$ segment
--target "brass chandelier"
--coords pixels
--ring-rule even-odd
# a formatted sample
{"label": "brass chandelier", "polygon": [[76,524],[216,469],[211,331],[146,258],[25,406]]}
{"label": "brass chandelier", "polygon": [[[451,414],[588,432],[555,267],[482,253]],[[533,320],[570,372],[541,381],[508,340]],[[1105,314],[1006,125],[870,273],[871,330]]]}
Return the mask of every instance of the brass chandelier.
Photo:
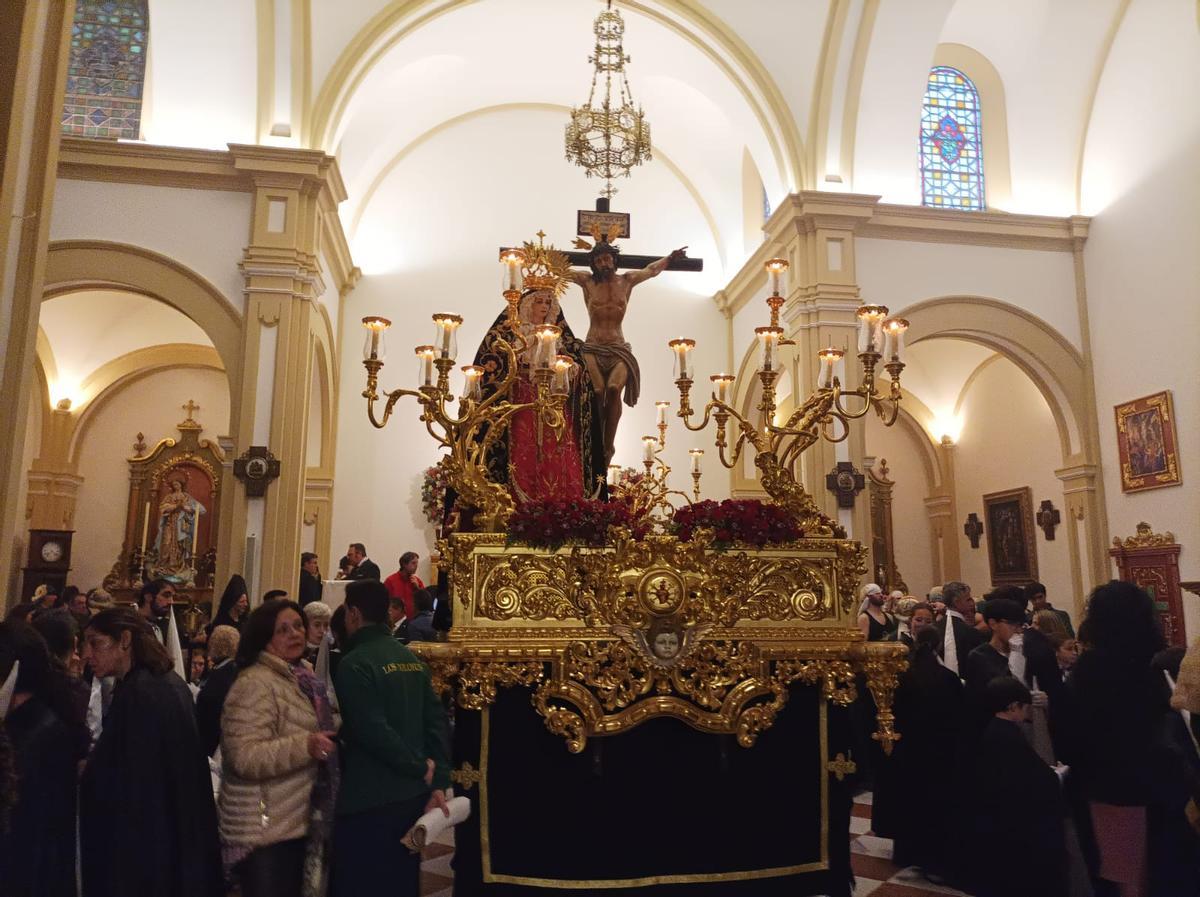
{"label": "brass chandelier", "polygon": [[[607,8],[598,15],[594,23],[595,45],[589,60],[594,66],[591,88],[586,105],[573,108],[565,132],[566,159],[584,168],[588,177],[596,176],[606,180],[601,196],[610,198],[616,191],[611,182],[616,177],[628,177],[632,168],[651,159],[650,129],[640,106],[635,108],[625,72],[625,63],[631,61],[623,49],[624,21],[608,0]],[[603,74],[603,99],[598,103],[598,84]]]}

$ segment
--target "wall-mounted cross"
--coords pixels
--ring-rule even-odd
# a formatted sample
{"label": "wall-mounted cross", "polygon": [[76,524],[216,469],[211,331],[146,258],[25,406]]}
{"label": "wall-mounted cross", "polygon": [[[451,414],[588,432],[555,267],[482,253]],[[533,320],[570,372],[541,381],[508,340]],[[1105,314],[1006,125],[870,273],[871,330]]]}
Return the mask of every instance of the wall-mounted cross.
{"label": "wall-mounted cross", "polygon": [[983,525],[976,513],[970,512],[966,521],[963,532],[968,538],[973,549],[977,549],[984,530]]}
{"label": "wall-mounted cross", "polygon": [[1060,524],[1061,518],[1060,511],[1054,508],[1051,500],[1043,500],[1036,515],[1036,524],[1043,529],[1047,541],[1055,541],[1055,529]]}

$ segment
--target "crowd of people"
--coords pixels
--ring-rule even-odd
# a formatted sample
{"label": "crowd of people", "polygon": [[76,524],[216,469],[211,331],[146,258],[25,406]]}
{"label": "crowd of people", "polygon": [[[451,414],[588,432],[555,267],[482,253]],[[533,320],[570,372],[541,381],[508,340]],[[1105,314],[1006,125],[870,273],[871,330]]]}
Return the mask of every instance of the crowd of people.
{"label": "crowd of people", "polygon": [[[0,891],[6,897],[216,897],[234,890],[241,895],[352,895],[381,892],[418,895],[420,856],[401,847],[401,838],[424,812],[445,811],[450,762],[444,701],[433,692],[429,669],[405,646],[410,639],[437,638],[431,609],[436,599],[416,576],[416,554],[407,553],[387,586],[378,576],[361,576],[366,549],[353,545],[344,602],[334,611],[300,584],[304,605],[273,589],[252,609],[244,578],[232,576],[207,627],[181,640],[173,604],[176,586],[163,580],[143,584],[133,605],[117,605],[107,596],[48,591],[10,609],[0,627]],[[314,555],[301,569],[320,581]],[[198,645],[185,664],[180,648]]]}
{"label": "crowd of people", "polygon": [[923,600],[866,585],[858,623],[868,641],[900,640],[909,647],[909,667],[901,676],[894,700],[895,726],[902,736],[889,757],[870,742],[875,706],[856,714],[864,786],[873,788],[872,830],[894,841],[893,862],[920,877],[983,897],[1021,894],[1054,897],[1181,897],[1200,893],[1200,639],[1189,652],[1164,646],[1151,596],[1133,584],[1115,581],[1097,588],[1088,599],[1077,635],[1068,613],[1049,604],[1041,583],[996,588],[977,604],[968,584],[950,581]]}
{"label": "crowd of people", "polygon": [[[357,542],[339,565],[346,598],[335,610],[321,600],[319,558],[302,556],[298,602],[274,589],[253,607],[244,578],[232,576],[208,624],[184,642],[198,650],[183,661],[171,582],[144,583],[131,606],[116,606],[104,593],[50,592],[11,608],[0,628],[0,877],[3,895],[120,897],[244,895],[418,894],[419,856],[401,848],[401,838],[422,813],[445,808],[449,776],[446,710],[427,669],[405,642],[445,636],[436,594],[416,574],[419,557],[408,551],[385,580]],[[894,862],[974,895],[1169,897],[1200,894],[1200,647],[1164,649],[1151,597],[1134,585],[1113,581],[1092,592],[1077,635],[1069,614],[1048,604],[1044,585],[997,588],[978,603],[966,583],[948,582],[923,600],[866,585],[858,623],[867,640],[902,642],[910,653],[893,702],[900,740],[886,757],[873,740],[875,707],[866,688],[852,708],[861,739],[855,751],[863,786],[874,790],[872,828],[894,842]]]}

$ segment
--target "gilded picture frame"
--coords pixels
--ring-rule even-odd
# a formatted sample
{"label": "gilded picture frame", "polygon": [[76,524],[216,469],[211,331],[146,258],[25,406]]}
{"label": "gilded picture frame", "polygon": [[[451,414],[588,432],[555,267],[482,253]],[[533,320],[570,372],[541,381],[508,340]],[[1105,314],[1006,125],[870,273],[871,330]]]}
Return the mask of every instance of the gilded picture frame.
{"label": "gilded picture frame", "polygon": [[1114,406],[1115,412],[1122,491],[1128,493],[1182,484],[1178,453],[1172,395],[1170,391],[1163,391]]}
{"label": "gilded picture frame", "polygon": [[1032,490],[1030,486],[984,494],[985,528],[991,581],[993,586],[1008,585],[1024,585],[1038,579],[1038,564],[1033,511]]}

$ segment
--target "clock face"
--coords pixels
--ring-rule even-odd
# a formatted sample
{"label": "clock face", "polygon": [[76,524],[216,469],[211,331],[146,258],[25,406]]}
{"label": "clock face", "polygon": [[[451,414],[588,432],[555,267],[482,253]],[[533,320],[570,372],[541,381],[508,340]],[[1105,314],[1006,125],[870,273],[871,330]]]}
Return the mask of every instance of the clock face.
{"label": "clock face", "polygon": [[56,563],[63,557],[64,551],[63,547],[59,542],[53,541],[46,541],[41,548],[41,556],[44,561],[48,563]]}

